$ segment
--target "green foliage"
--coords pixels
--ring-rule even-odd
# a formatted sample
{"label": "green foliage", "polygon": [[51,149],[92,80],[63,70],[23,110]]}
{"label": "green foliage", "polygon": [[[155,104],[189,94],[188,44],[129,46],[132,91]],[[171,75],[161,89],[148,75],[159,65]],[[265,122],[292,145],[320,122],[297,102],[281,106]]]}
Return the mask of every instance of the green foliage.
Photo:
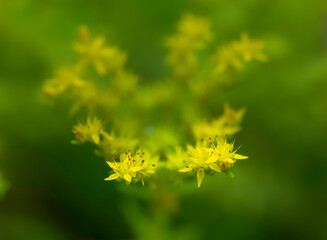
{"label": "green foliage", "polygon": [[[264,1],[260,0],[226,1],[205,0],[157,1],[135,0],[127,1],[56,1],[17,0],[0,2],[0,136],[6,143],[5,152],[0,161],[0,171],[11,187],[0,203],[0,239],[130,239],[156,235],[187,239],[221,239],[326,239],[326,177],[327,165],[323,151],[316,151],[325,141],[327,116],[326,107],[327,74],[326,31],[326,0],[288,0]],[[191,111],[193,106],[186,106],[180,122],[207,124],[213,123],[223,115],[222,107],[226,101],[235,109],[246,108],[241,131],[237,133],[236,146],[243,143],[240,153],[249,156],[251,160],[239,161],[233,171],[236,177],[232,179],[222,174],[206,174],[200,189],[196,189],[196,177],[176,171],[173,177],[164,169],[159,170],[162,177],[173,178],[172,184],[158,194],[149,181],[142,185],[102,181],[110,174],[108,165],[103,161],[107,155],[97,148],[97,156],[93,153],[94,145],[72,146],[72,126],[86,122],[87,112],[83,107],[71,117],[66,117],[73,99],[61,98],[54,102],[46,98],[39,92],[44,80],[55,75],[53,71],[77,61],[78,57],[70,43],[76,41],[76,30],[80,24],[87,24],[92,32],[106,36],[108,44],[124,50],[128,55],[125,64],[127,70],[133,69],[133,75],[138,77],[136,82],[142,87],[142,94],[138,92],[134,106],[142,106],[141,115],[162,99],[169,99],[171,94],[164,78],[171,75],[172,70],[164,61],[169,52],[165,47],[165,36],[176,36],[175,24],[186,11],[198,16],[204,16],[211,21],[213,36],[207,48],[197,49],[198,69],[204,73],[211,72],[207,67],[215,62],[208,57],[216,53],[216,46],[228,46],[231,40],[238,38],[245,30],[250,36],[265,41],[265,52],[270,59],[265,63],[247,62],[243,71],[234,71],[234,77],[225,76],[221,85],[225,90],[217,93],[200,79],[187,85],[198,96],[207,91],[214,101],[209,101],[203,96],[198,112]],[[185,127],[171,128],[170,122],[158,117],[166,108],[156,108],[153,114],[142,122],[144,134],[134,145],[145,144],[160,155],[184,155],[187,144],[195,145],[193,130],[186,134]],[[138,121],[126,121],[134,112],[121,110],[118,118],[110,122],[99,110],[93,115],[102,120],[108,134],[119,139],[114,149],[133,148],[123,144],[129,138],[128,129],[137,129]],[[97,74],[94,69],[87,75],[90,81]],[[125,94],[119,86],[112,85],[121,95]],[[128,93],[135,81],[131,76]],[[119,152],[109,151],[108,155],[118,156]],[[165,138],[165,146],[160,144],[160,136]],[[96,84],[106,86],[100,77]],[[184,102],[190,102],[189,95],[184,95]],[[150,123],[161,123],[160,130]],[[147,100],[154,95],[156,99],[153,103]],[[120,134],[113,129],[121,129],[124,134]],[[180,150],[175,150],[174,145],[181,145]],[[158,136],[153,139],[148,133]],[[113,97],[112,106],[116,104]]]}

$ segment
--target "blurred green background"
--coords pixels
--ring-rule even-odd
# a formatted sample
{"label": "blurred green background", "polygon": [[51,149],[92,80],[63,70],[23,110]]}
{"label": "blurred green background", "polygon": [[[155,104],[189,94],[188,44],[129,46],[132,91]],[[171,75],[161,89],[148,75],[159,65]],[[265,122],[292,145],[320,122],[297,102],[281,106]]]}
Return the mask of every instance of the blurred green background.
{"label": "blurred green background", "polygon": [[[10,184],[10,189],[0,203],[0,239],[222,239],[327,239],[327,159],[324,151],[327,128],[327,2],[323,0],[227,0],[168,0],[164,1],[138,0],[123,1],[31,0],[0,0],[0,172]],[[237,75],[237,85],[216,96],[236,107],[247,107],[242,130],[236,137],[238,143],[243,143],[242,154],[251,157],[236,166],[234,180],[222,174],[207,177],[199,190],[190,190],[195,184],[180,189],[179,205],[173,215],[150,214],[147,197],[151,192],[139,189],[132,192],[120,184],[103,182],[108,172],[103,160],[94,155],[92,146],[72,146],[69,141],[74,137],[70,129],[77,119],[67,116],[69,104],[60,101],[55,104],[44,99],[41,89],[44,79],[51,77],[56,68],[70,64],[76,58],[71,48],[76,38],[77,27],[81,24],[87,24],[93,33],[103,34],[112,43],[128,53],[128,66],[145,81],[162,78],[170,72],[164,61],[167,51],[163,46],[163,39],[174,31],[176,23],[185,12],[206,17],[212,21],[212,28],[216,35],[215,43],[219,44],[238,38],[240,32],[247,30],[252,37],[263,39],[267,43],[266,52],[271,60],[267,63],[253,64]]]}

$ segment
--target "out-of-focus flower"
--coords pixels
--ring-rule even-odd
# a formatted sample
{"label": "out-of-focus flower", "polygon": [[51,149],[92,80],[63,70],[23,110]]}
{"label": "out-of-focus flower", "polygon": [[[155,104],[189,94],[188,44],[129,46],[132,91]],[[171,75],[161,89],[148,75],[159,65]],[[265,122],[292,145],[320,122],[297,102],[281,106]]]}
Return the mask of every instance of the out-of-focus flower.
{"label": "out-of-focus flower", "polygon": [[74,89],[78,89],[83,87],[87,84],[86,83],[85,81],[81,79],[76,69],[72,68],[62,68],[57,72],[56,76],[50,79],[45,81],[43,88],[43,92],[48,96],[54,97],[65,92],[70,91]]}
{"label": "out-of-focus flower", "polygon": [[254,60],[263,61],[261,62],[267,61],[267,56],[262,52],[265,44],[261,41],[254,40],[250,40],[247,33],[242,33],[240,41],[234,41],[224,46],[218,47],[216,53],[213,57],[213,61],[217,64],[214,70],[214,74],[218,74],[222,73],[227,70],[231,69],[242,70],[244,67],[244,62],[249,62]]}
{"label": "out-of-focus flower", "polygon": [[104,156],[106,160],[110,160],[113,156],[117,156],[118,155],[127,149],[131,151],[134,151],[139,142],[137,139],[131,137],[125,136],[117,136],[116,134],[112,133],[109,134],[105,132],[102,133],[104,139],[100,142],[99,147],[101,148],[101,152],[98,152],[99,154]]}
{"label": "out-of-focus flower", "polygon": [[166,41],[166,47],[170,50],[167,59],[167,63],[171,66],[173,71],[175,75],[180,76],[187,74],[193,73],[197,66],[198,61],[196,55],[196,50],[202,49],[211,39],[213,35],[210,30],[210,23],[207,19],[196,17],[191,14],[186,14],[178,24],[177,27],[177,34],[167,38]]}
{"label": "out-of-focus flower", "polygon": [[167,159],[166,164],[165,166],[169,169],[174,170],[183,168],[185,165],[185,161],[187,160],[188,156],[186,152],[179,146],[177,146],[174,150],[169,152],[167,155]]}
{"label": "out-of-focus flower", "polygon": [[126,55],[119,50],[115,47],[106,46],[104,37],[98,37],[91,39],[88,28],[85,26],[81,26],[79,29],[79,42],[74,44],[74,50],[81,55],[80,65],[83,66],[91,63],[95,68],[100,75],[104,75],[109,71],[120,71],[123,67],[125,63],[126,59]]}
{"label": "out-of-focus flower", "polygon": [[192,127],[193,133],[198,140],[202,139],[206,139],[210,137],[219,136],[232,135],[241,130],[240,125],[242,118],[245,113],[245,108],[244,108],[237,110],[232,109],[228,104],[224,104],[224,114],[218,118],[213,120],[209,123],[205,122],[201,122],[193,125]]}
{"label": "out-of-focus flower", "polygon": [[263,61],[261,62],[267,61],[267,57],[262,51],[264,47],[264,45],[263,41],[254,40],[250,40],[248,35],[247,33],[243,33],[242,35],[241,33],[241,37],[240,41],[235,41],[233,44],[236,51],[240,53],[243,58],[244,61],[248,62],[254,60]]}
{"label": "out-of-focus flower", "polygon": [[88,117],[86,121],[86,123],[80,123],[74,127],[73,133],[76,135],[76,139],[75,143],[79,143],[90,142],[97,144],[101,143],[100,142],[100,135],[104,134],[103,126],[102,122],[98,119],[95,116],[94,118]]}
{"label": "out-of-focus flower", "polygon": [[233,46],[234,45],[224,45],[226,46],[221,46],[217,48],[217,53],[213,57],[213,59],[217,64],[214,70],[214,73],[219,74],[231,68],[238,70],[242,70],[244,67],[243,61],[240,57],[239,52],[237,52]]}

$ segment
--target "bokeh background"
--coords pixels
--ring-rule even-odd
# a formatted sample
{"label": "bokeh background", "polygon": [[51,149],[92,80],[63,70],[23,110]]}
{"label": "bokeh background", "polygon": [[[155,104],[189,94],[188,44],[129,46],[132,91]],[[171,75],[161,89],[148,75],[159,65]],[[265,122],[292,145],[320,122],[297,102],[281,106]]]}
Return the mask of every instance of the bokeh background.
{"label": "bokeh background", "polygon": [[[325,151],[327,127],[327,2],[323,0],[200,0],[170,0],[162,1],[140,0],[117,1],[59,0],[0,0],[0,171],[11,187],[0,203],[0,239],[173,239],[327,239],[327,159]],[[163,46],[163,39],[174,31],[176,23],[186,11],[211,19],[217,45],[239,37],[241,31],[248,31],[250,35],[265,40],[269,62],[256,64],[237,74],[237,84],[219,95],[221,99],[236,107],[247,107],[242,130],[237,136],[238,141],[243,143],[242,153],[251,157],[236,166],[234,180],[221,174],[206,178],[200,190],[180,189],[179,205],[172,215],[150,214],[146,196],[152,193],[140,190],[132,192],[120,184],[103,182],[107,170],[104,162],[93,154],[93,146],[72,146],[69,141],[74,137],[70,129],[77,119],[68,115],[68,104],[64,102],[53,103],[45,100],[41,90],[44,79],[51,77],[54,70],[61,66],[69,65],[75,57],[71,47],[76,38],[77,26],[87,24],[93,33],[102,33],[112,43],[128,53],[128,66],[145,81],[161,78],[170,72],[164,61],[167,51]]]}

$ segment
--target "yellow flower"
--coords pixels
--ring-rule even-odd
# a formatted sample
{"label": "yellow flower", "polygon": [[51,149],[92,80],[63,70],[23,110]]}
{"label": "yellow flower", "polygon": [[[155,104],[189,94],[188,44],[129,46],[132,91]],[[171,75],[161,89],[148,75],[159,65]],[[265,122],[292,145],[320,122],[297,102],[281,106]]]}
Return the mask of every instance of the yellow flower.
{"label": "yellow flower", "polygon": [[127,183],[131,183],[134,178],[141,181],[144,186],[144,176],[149,176],[149,174],[153,174],[158,164],[158,157],[151,157],[148,152],[142,152],[138,151],[135,155],[132,155],[131,152],[127,152],[121,155],[119,162],[113,161],[114,162],[107,161],[107,163],[111,168],[115,172],[107,178],[104,179],[108,181],[119,179],[124,179]]}
{"label": "yellow flower", "polygon": [[217,157],[218,163],[220,167],[223,171],[226,171],[232,167],[236,161],[236,160],[247,159],[248,157],[235,153],[237,152],[239,148],[233,151],[234,147],[234,143],[227,143],[226,137],[222,140],[218,140],[220,139],[216,138],[216,144],[211,143],[212,148],[213,150],[213,154]]}
{"label": "yellow flower", "polygon": [[230,68],[238,70],[242,70],[244,67],[244,62],[249,62],[253,60],[263,61],[267,61],[267,56],[262,53],[264,46],[264,42],[260,41],[249,40],[248,34],[244,33],[239,41],[234,41],[224,46],[217,48],[217,52],[213,57],[213,59],[217,64],[214,70],[214,74],[218,74],[222,73]]}
{"label": "yellow flower", "polygon": [[138,140],[131,137],[123,136],[117,136],[113,133],[107,134],[109,133],[104,132],[102,133],[103,139],[99,145],[102,151],[102,155],[104,156],[106,160],[108,160],[112,158],[112,156],[117,155],[127,149],[131,150],[133,151],[138,143]]}
{"label": "yellow flower", "polygon": [[196,55],[196,50],[202,49],[212,38],[212,34],[210,30],[210,22],[203,18],[196,17],[190,14],[186,14],[178,24],[177,29],[178,30],[177,34],[167,38],[165,44],[170,51],[167,57],[167,62],[173,69],[173,74],[179,76],[183,76],[187,74],[191,74],[196,70],[198,62]]}
{"label": "yellow flower", "polygon": [[216,136],[221,137],[227,135],[232,135],[240,131],[240,127],[239,125],[245,112],[245,108],[244,108],[237,110],[232,109],[228,104],[224,104],[224,114],[218,118],[217,119],[213,119],[210,123],[205,122],[201,122],[197,123],[192,126],[193,133],[197,140],[203,139],[207,139],[207,138]]}
{"label": "yellow flower", "polygon": [[198,188],[201,184],[204,177],[204,174],[205,170],[210,169],[215,170],[213,171],[221,172],[221,170],[219,166],[215,163],[218,159],[217,155],[213,154],[213,150],[211,148],[207,147],[205,143],[200,144],[198,143],[195,147],[188,145],[187,148],[188,159],[185,162],[186,166],[178,171],[183,172],[188,172],[193,171],[197,173]]}
{"label": "yellow flower", "polygon": [[241,58],[239,54],[235,49],[233,45],[229,44],[229,45],[222,46],[218,48],[216,53],[213,57],[213,59],[217,64],[214,70],[214,74],[219,74],[229,69],[229,68],[233,68],[237,70],[242,70],[244,67],[244,65]]}
{"label": "yellow flower", "polygon": [[188,157],[187,153],[183,150],[182,149],[181,147],[177,146],[174,150],[174,151],[169,152],[167,155],[166,167],[172,170],[179,169],[183,168]]}
{"label": "yellow flower", "polygon": [[224,115],[223,115],[227,124],[230,125],[234,125],[239,123],[242,119],[246,111],[246,109],[244,108],[240,108],[242,109],[236,110],[232,109],[228,103],[225,103],[224,106]]}
{"label": "yellow flower", "polygon": [[127,73],[122,71],[123,72],[118,73],[114,79],[113,78],[112,86],[111,86],[114,91],[124,96],[126,96],[132,93],[136,89],[139,78],[135,75],[131,73]]}
{"label": "yellow flower", "polygon": [[81,79],[78,75],[76,69],[70,68],[61,68],[57,73],[55,77],[46,81],[43,87],[43,92],[47,95],[52,97],[63,93],[66,91],[70,91],[74,89],[78,89],[84,87],[87,83]]}
{"label": "yellow flower", "polygon": [[244,61],[248,62],[253,60],[254,59],[258,60],[259,61],[267,61],[267,57],[266,55],[262,53],[262,51],[264,47],[264,43],[261,41],[250,40],[248,35],[247,33],[243,33],[242,35],[241,33],[241,37],[240,41],[236,41],[234,42],[234,46],[235,50],[241,54],[244,60]]}
{"label": "yellow flower", "polygon": [[76,136],[76,143],[83,143],[87,141],[92,143],[99,144],[100,142],[100,135],[103,134],[104,130],[103,129],[103,125],[101,121],[95,117],[94,118],[88,117],[86,121],[86,123],[79,123],[78,125],[74,126],[73,132]]}
{"label": "yellow flower", "polygon": [[79,28],[79,35],[80,41],[74,44],[74,50],[80,54],[82,58],[80,65],[82,66],[86,65],[90,63],[93,64],[98,74],[103,75],[109,71],[119,71],[124,66],[126,59],[126,55],[116,48],[114,47],[105,46],[105,39],[101,37],[97,37],[93,40],[91,39],[87,26],[83,26]]}
{"label": "yellow flower", "polygon": [[233,165],[237,160],[241,159],[245,159],[248,157],[235,153],[239,150],[237,149],[233,151],[234,143],[227,143],[226,138],[220,141],[217,136],[215,145],[211,140],[211,137],[208,141],[204,140],[202,143],[198,143],[195,147],[188,145],[187,148],[187,153],[188,157],[184,161],[185,167],[178,170],[181,172],[196,172],[197,176],[198,187],[200,187],[204,177],[205,171],[212,170],[219,172],[227,172]]}

